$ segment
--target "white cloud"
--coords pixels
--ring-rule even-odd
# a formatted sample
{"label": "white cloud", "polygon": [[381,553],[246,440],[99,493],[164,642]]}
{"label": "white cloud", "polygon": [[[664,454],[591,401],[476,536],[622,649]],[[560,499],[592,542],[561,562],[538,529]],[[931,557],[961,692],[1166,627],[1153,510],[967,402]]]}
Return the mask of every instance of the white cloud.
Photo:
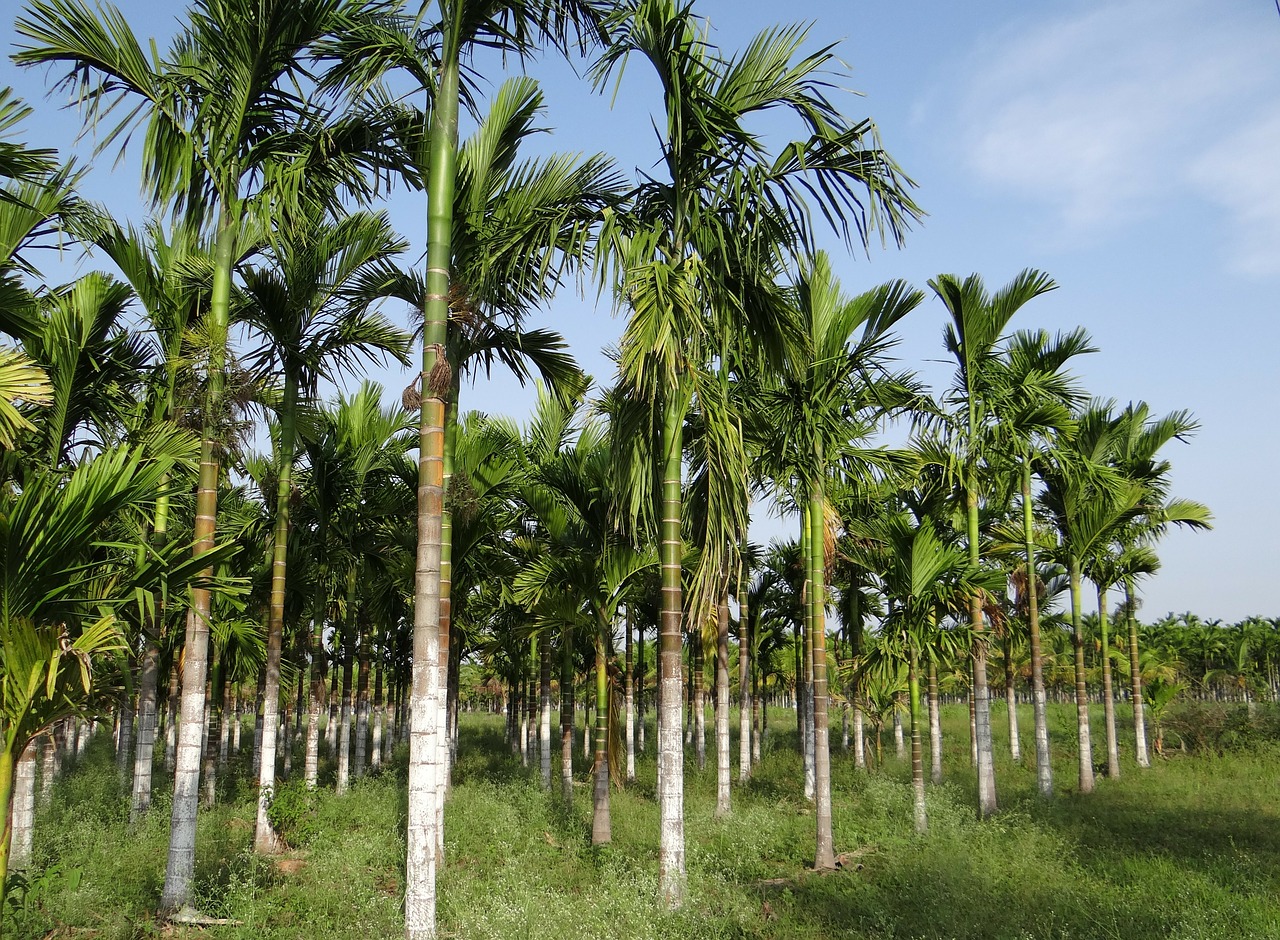
{"label": "white cloud", "polygon": [[1066,234],[1085,234],[1153,211],[1172,199],[1196,193],[1212,179],[1214,201],[1251,226],[1280,232],[1280,209],[1269,195],[1277,191],[1279,155],[1275,125],[1258,119],[1280,90],[1280,24],[1273,10],[1229,0],[1132,0],[1124,3],[1100,3],[1072,17],[1018,21],[986,41],[966,63],[954,107],[956,157],[985,184],[1053,207]]}
{"label": "white cloud", "polygon": [[1276,107],[1210,148],[1189,166],[1187,176],[1189,181],[1200,188],[1205,198],[1225,208],[1229,214],[1228,267],[1242,273],[1259,276],[1280,274],[1280,107]]}

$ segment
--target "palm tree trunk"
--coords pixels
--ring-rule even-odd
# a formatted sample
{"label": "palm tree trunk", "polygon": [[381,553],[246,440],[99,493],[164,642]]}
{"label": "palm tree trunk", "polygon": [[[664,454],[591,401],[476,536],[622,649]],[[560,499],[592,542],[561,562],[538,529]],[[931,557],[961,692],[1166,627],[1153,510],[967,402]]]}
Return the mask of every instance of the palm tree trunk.
{"label": "palm tree trunk", "polygon": [[922,833],[927,832],[927,812],[925,800],[925,784],[923,766],[920,697],[918,670],[918,657],[913,645],[910,650],[908,683],[910,702],[911,764],[913,794],[913,811],[915,832]]}
{"label": "palm tree trunk", "polygon": [[895,746],[895,757],[900,760],[906,756],[906,751],[903,730],[901,713],[901,694],[897,693],[894,697],[893,718],[893,727]]}
{"label": "palm tree trunk", "polygon": [[715,816],[720,817],[730,814],[731,809],[730,777],[731,767],[729,704],[729,670],[728,655],[729,613],[727,593],[718,604],[717,617],[715,712],[717,760],[717,794]]}
{"label": "palm tree trunk", "polygon": [[[182,724],[178,736],[168,858],[160,905],[163,911],[176,910],[189,900],[194,864],[197,807],[208,656],[208,643],[212,596],[208,589],[194,588],[186,629],[182,692]],[[194,553],[198,558],[214,547],[220,465],[217,418],[221,411],[226,338],[229,324],[232,267],[235,261],[239,208],[223,204],[215,245],[210,307],[205,323],[209,340],[208,375],[194,526]]]}
{"label": "palm tree trunk", "polygon": [[647,671],[645,655],[644,628],[642,624],[638,630],[637,641],[638,651],[637,698],[637,717],[638,721],[637,736],[637,748],[640,753],[645,753],[645,723],[647,712],[645,692]]}
{"label": "palm tree trunk", "polygon": [[350,775],[351,735],[356,636],[358,628],[355,609],[357,576],[354,563],[349,570],[347,581],[347,606],[342,629],[343,662],[342,671],[341,702],[337,735],[337,762],[336,793],[345,793],[348,787]]}
{"label": "palm tree trunk", "polygon": [[442,483],[440,583],[439,587],[440,635],[439,687],[444,696],[444,727],[441,741],[440,796],[437,802],[437,831],[443,833],[443,809],[445,800],[451,789],[453,764],[455,759],[449,696],[450,680],[449,668],[452,660],[452,542],[453,528],[449,494],[453,474],[454,454],[456,446],[457,412],[460,393],[461,373],[455,369],[450,376],[449,396],[445,403],[445,415],[441,464]]}
{"label": "palm tree trunk", "polygon": [[1134,601],[1132,579],[1125,579],[1126,603],[1126,615],[1128,630],[1131,690],[1136,746],[1136,760],[1139,767],[1150,767],[1147,744],[1138,639],[1137,620],[1134,614]]}
{"label": "palm tree trunk", "polygon": [[381,768],[384,730],[384,652],[386,644],[385,629],[380,634],[378,647],[374,656],[374,687],[372,713],[372,745],[370,765],[373,770]]}
{"label": "palm tree trunk", "polygon": [[60,758],[58,740],[60,722],[55,723],[54,727],[45,731],[41,737],[42,741],[42,761],[40,789],[38,798],[41,806],[47,806],[52,794],[52,785],[58,773]]}
{"label": "palm tree trunk", "polygon": [[1077,711],[1078,741],[1079,793],[1091,793],[1094,788],[1094,780],[1086,682],[1084,647],[1081,618],[1080,585],[1081,578],[1079,561],[1072,555],[1069,566],[1075,676],[1075,696]]}
{"label": "palm tree trunk", "polygon": [[761,695],[759,687],[760,683],[760,669],[758,663],[753,663],[752,678],[751,711],[752,715],[751,754],[751,763],[757,766],[761,759],[761,746],[764,733],[764,725],[766,704]]}
{"label": "palm tree trunk", "polygon": [[[117,769],[123,783],[132,790],[132,780],[131,769],[134,757],[134,724],[135,716],[132,695],[125,695],[117,712],[119,723],[116,751]],[[141,670],[141,660],[136,666],[139,674]]]}
{"label": "palm tree trunk", "polygon": [[158,640],[152,633],[148,633],[146,645],[142,655],[138,696],[139,702],[138,732],[134,757],[134,767],[131,791],[131,821],[137,821],[149,808],[151,794],[154,745],[156,726],[156,698],[160,652]]}
{"label": "palm tree trunk", "polygon": [[739,615],[738,647],[739,653],[739,783],[746,783],[751,774],[751,717],[753,698],[750,691],[750,681],[752,660],[751,637],[747,587],[740,578],[738,589]]}
{"label": "palm tree trunk", "polygon": [[625,660],[623,678],[624,687],[626,770],[625,780],[629,783],[635,780],[636,737],[634,683],[632,649],[633,619],[633,605],[627,604],[624,626],[624,652]]}
{"label": "palm tree trunk", "polygon": [[539,638],[539,729],[540,775],[543,789],[549,792],[551,788],[551,647],[549,635]]}
{"label": "palm tree trunk", "polygon": [[363,776],[367,757],[367,747],[369,727],[370,633],[369,625],[362,617],[362,622],[358,624],[359,636],[358,663],[355,715],[355,734],[352,764],[352,774],[357,778]]}
{"label": "palm tree trunk", "polygon": [[16,765],[11,813],[13,821],[12,846],[9,857],[9,865],[16,869],[29,865],[31,857],[33,828],[35,808],[36,746],[32,740],[26,745]]}
{"label": "palm tree trunk", "polygon": [[[973,675],[976,760],[978,783],[979,816],[984,818],[994,814],[998,810],[994,770],[994,751],[990,721],[989,691],[987,672],[987,644],[983,610],[983,600],[980,593],[975,592],[970,601],[970,615],[974,634]],[[966,488],[967,522],[970,563],[977,567],[980,557],[978,504],[975,467],[970,465]]]}
{"label": "palm tree trunk", "polygon": [[454,378],[446,357],[454,194],[457,173],[460,24],[447,22],[429,128],[427,292],[424,316],[418,491],[417,551],[415,577],[413,674],[410,705],[410,748],[405,920],[406,940],[433,940],[436,930],[436,873],[443,856],[443,802],[447,765],[448,732],[441,705],[448,686],[441,682],[441,657],[449,656],[449,646],[441,647],[441,631],[449,622],[443,606],[444,514],[447,399]]}
{"label": "palm tree trunk", "polygon": [[1013,656],[1013,640],[1011,634],[1007,632],[1004,639],[1004,669],[1005,691],[1009,731],[1011,759],[1016,763],[1021,761],[1021,757],[1018,724],[1015,678],[1012,660]]}
{"label": "palm tree trunk", "polygon": [[594,773],[592,836],[592,845],[608,844],[611,840],[611,830],[609,796],[609,692],[606,645],[610,625],[601,614],[595,636],[595,663],[596,697]]}
{"label": "palm tree trunk", "polygon": [[662,439],[662,512],[660,553],[662,597],[659,627],[658,738],[657,793],[659,807],[659,896],[669,909],[679,908],[684,901],[686,874],[685,863],[683,779],[683,752],[680,735],[682,721],[681,706],[681,631],[682,611],[681,469],[684,404],[673,388],[665,404]]}
{"label": "palm tree trunk", "polygon": [[834,869],[835,863],[832,822],[832,807],[828,723],[828,692],[825,638],[825,499],[820,487],[810,494],[808,520],[810,528],[809,549],[809,568],[810,642],[813,685],[813,700],[812,723],[814,742],[816,843],[814,869],[818,871]]}
{"label": "palm tree trunk", "polygon": [[[0,751],[0,899],[7,899],[7,878],[9,867],[9,857],[13,836],[12,802],[16,767],[12,751],[4,746]],[[4,922],[0,921],[1,931]]]}
{"label": "palm tree trunk", "polygon": [[[325,698],[325,666],[322,636],[324,627],[324,605],[321,598],[317,597],[309,639],[310,651],[310,694],[305,746],[304,769],[304,778],[307,788],[315,788],[318,783],[318,766],[321,720]],[[317,595],[323,595],[323,587],[317,586]],[[322,584],[324,579],[322,571],[318,581]]]}
{"label": "palm tree trunk", "polygon": [[705,678],[705,654],[703,633],[699,624],[692,632],[693,653],[692,676],[693,684],[692,707],[696,768],[700,772],[706,769],[706,701]]}
{"label": "palm tree trunk", "polygon": [[1047,705],[1044,681],[1038,599],[1039,581],[1035,558],[1033,506],[1031,496],[1031,472],[1029,462],[1024,459],[1022,469],[1022,521],[1026,560],[1026,578],[1028,597],[1028,616],[1032,678],[1033,716],[1036,751],[1037,783],[1040,795],[1047,798],[1053,795],[1052,772],[1047,724]]}
{"label": "palm tree trunk", "polygon": [[575,705],[574,701],[573,634],[571,626],[567,625],[563,628],[561,643],[560,717],[561,725],[561,771],[562,797],[566,804],[571,807],[573,800],[573,773]]}
{"label": "palm tree trunk", "polygon": [[176,764],[178,713],[180,698],[180,676],[176,654],[170,668],[168,693],[166,702],[165,742],[164,769],[167,775],[174,773]]}
{"label": "palm tree trunk", "polygon": [[1108,758],[1108,778],[1119,779],[1120,771],[1110,656],[1109,622],[1107,606],[1107,590],[1099,585],[1097,595],[1102,657],[1104,717]]}
{"label": "palm tree trunk", "polygon": [[931,776],[932,783],[939,784],[943,781],[942,760],[942,743],[937,664],[935,659],[930,655],[928,665],[928,707],[930,730]]}
{"label": "palm tree trunk", "polygon": [[259,794],[254,843],[255,850],[261,853],[276,853],[283,847],[267,815],[271,797],[275,789],[276,748],[276,729],[280,691],[280,673],[284,628],[284,610],[287,572],[287,545],[290,528],[289,521],[296,431],[297,383],[293,376],[286,376],[284,395],[281,411],[279,445],[277,460],[277,483],[266,657],[263,697],[263,732],[258,784]]}

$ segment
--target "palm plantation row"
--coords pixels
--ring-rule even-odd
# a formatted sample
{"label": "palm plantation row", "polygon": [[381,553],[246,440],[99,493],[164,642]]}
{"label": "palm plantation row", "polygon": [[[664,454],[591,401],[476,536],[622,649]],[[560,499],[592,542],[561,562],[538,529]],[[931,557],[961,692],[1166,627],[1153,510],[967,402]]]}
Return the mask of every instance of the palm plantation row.
{"label": "palm plantation row", "polygon": [[[609,841],[609,775],[625,780],[633,766],[637,710],[657,710],[660,900],[679,907],[684,895],[683,714],[702,764],[707,664],[711,664],[719,813],[731,812],[730,696],[736,680],[740,743],[759,741],[760,699],[789,651],[815,826],[815,868],[832,868],[830,705],[839,703],[863,761],[862,729],[908,706],[919,829],[927,824],[922,751],[948,671],[970,696],[980,815],[996,812],[988,651],[1009,666],[1026,639],[1041,791],[1050,796],[1045,647],[1070,634],[1081,791],[1093,786],[1083,582],[1097,587],[1099,650],[1127,637],[1121,678],[1099,660],[1110,774],[1120,773],[1112,701],[1122,684],[1133,704],[1138,764],[1146,764],[1137,583],[1159,566],[1152,545],[1171,524],[1208,525],[1205,507],[1172,497],[1164,445],[1195,430],[1190,416],[1090,400],[1068,371],[1073,357],[1094,351],[1086,334],[1011,330],[1012,316],[1055,284],[1035,270],[990,293],[978,276],[934,278],[956,380],[938,397],[892,359],[894,328],[926,295],[901,281],[849,296],[814,243],[822,226],[857,249],[876,236],[898,242],[921,213],[871,121],[849,121],[825,96],[833,50],[806,53],[804,29],[773,28],[733,55],[710,45],[693,8],[666,2],[441,3],[420,11],[352,0],[206,0],[193,6],[166,54],[147,53],[119,14],[70,0],[43,0],[19,17],[20,63],[51,64],[105,147],[139,145],[153,221],[129,227],[75,196],[75,171],[46,149],[0,142],[4,331],[16,342],[3,361],[5,747],[0,779],[5,805],[62,718],[115,711],[136,814],[146,813],[155,758],[174,775],[172,833],[161,908],[189,902],[200,788],[210,796],[239,700],[257,709],[258,852],[280,850],[269,807],[280,774],[296,774],[290,736],[302,736],[303,779],[316,783],[325,725],[340,790],[400,736],[410,740],[406,936],[431,937],[463,663],[481,662],[509,685],[509,711],[534,727],[543,785],[552,786],[552,695],[559,697],[562,783],[572,793],[577,678],[594,708],[594,842]],[[527,56],[541,46],[585,53],[601,89],[644,62],[660,79],[658,171],[629,181],[607,157],[527,157],[520,148],[543,122],[542,94],[530,78],[510,77],[486,102],[467,63],[480,48]],[[571,277],[591,278],[627,316],[611,384],[594,394],[558,335],[525,322]],[[497,366],[543,382],[529,427],[462,409],[463,378]],[[421,313],[421,374],[393,405],[374,384],[326,403],[321,390],[377,361],[408,361],[415,338],[382,312],[401,304]],[[377,201],[395,180],[427,192],[426,272],[413,272]],[[57,286],[38,281],[36,248],[72,240],[118,269]],[[761,552],[747,541],[752,498],[764,495],[796,522],[797,541]],[[797,139],[772,151],[747,126],[761,113],[786,114]],[[1047,603],[1059,578],[1068,586],[1069,630],[1050,625]],[[0,98],[0,133],[17,140],[25,108]],[[167,677],[167,744],[156,747],[157,707]],[[880,443],[886,424],[911,429],[903,447]],[[459,143],[459,109],[474,116],[475,131]],[[738,779],[750,776],[752,746],[741,744]],[[1126,599],[1113,625],[1108,592]]]}

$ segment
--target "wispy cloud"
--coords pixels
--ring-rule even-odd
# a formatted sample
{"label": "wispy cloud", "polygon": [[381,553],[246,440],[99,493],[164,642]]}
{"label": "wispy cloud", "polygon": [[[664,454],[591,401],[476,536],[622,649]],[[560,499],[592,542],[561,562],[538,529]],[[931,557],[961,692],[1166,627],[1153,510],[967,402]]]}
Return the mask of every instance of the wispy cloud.
{"label": "wispy cloud", "polygon": [[[1171,200],[1192,196],[1205,199],[1230,212],[1244,242],[1246,231],[1280,249],[1280,126],[1271,104],[1280,88],[1280,17],[1260,5],[1217,0],[1132,0],[1122,3],[1101,2],[1074,16],[1019,21],[991,37],[966,60],[953,109],[957,155],[983,183],[1054,207],[1065,234],[1085,235],[1161,209]],[[1239,267],[1256,272],[1267,270],[1261,249]]]}
{"label": "wispy cloud", "polygon": [[1187,175],[1190,182],[1201,189],[1205,198],[1227,210],[1230,224],[1228,267],[1245,274],[1260,276],[1280,274],[1280,110],[1279,106],[1257,116],[1243,127],[1206,151],[1190,164]]}

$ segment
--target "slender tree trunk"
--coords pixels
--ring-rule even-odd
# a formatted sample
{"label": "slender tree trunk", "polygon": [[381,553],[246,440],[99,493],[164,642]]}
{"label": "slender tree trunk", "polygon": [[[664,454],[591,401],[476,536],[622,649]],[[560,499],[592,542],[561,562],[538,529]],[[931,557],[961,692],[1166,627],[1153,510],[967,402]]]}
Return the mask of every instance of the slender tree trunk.
{"label": "slender tree trunk", "polygon": [[706,699],[705,676],[705,645],[703,631],[699,625],[694,630],[691,636],[693,643],[693,706],[695,757],[697,770],[701,772],[705,770],[706,762]]}
{"label": "slender tree trunk", "polygon": [[338,749],[336,791],[339,795],[347,791],[351,773],[352,730],[354,701],[354,684],[359,625],[357,609],[357,570],[353,562],[347,577],[347,604],[342,633],[343,659],[340,714],[337,735]]}
{"label": "slender tree trunk", "polygon": [[332,666],[327,700],[328,706],[326,732],[326,745],[330,757],[337,758],[339,743],[341,697],[341,683],[346,654],[342,641],[342,628],[338,627],[332,640]]}
{"label": "slender tree trunk", "polygon": [[543,789],[549,792],[551,788],[551,651],[550,635],[545,635],[539,639],[539,740],[540,774]]}
{"label": "slender tree trunk", "polygon": [[609,761],[609,693],[606,639],[609,628],[608,621],[600,615],[595,638],[595,659],[596,705],[592,845],[601,845],[611,843],[611,829],[609,795],[610,783]]}
{"label": "slender tree trunk", "polygon": [[828,723],[828,687],[825,636],[825,498],[820,488],[815,488],[809,499],[810,552],[809,561],[811,653],[813,688],[813,717],[815,786],[816,847],[814,869],[818,871],[834,869],[835,863],[832,823],[832,807]]}
{"label": "slender tree trunk", "polygon": [[1037,782],[1039,794],[1047,799],[1053,795],[1052,773],[1047,722],[1047,706],[1043,672],[1043,664],[1039,615],[1039,578],[1036,565],[1033,507],[1031,495],[1031,472],[1029,462],[1024,459],[1022,470],[1022,519],[1026,558],[1026,575],[1028,598],[1028,614],[1032,679],[1033,717],[1036,748]]}
{"label": "slender tree trunk", "polygon": [[644,628],[642,624],[638,630],[637,643],[638,648],[637,703],[637,717],[638,721],[637,736],[637,748],[640,753],[644,753],[645,749],[647,702],[645,694],[647,673],[645,654]]}
{"label": "slender tree trunk", "polygon": [[901,696],[899,692],[894,698],[893,719],[893,727],[895,747],[895,756],[901,761],[906,755],[906,750],[903,731],[901,705]]}
{"label": "slender tree trunk", "polygon": [[[238,757],[241,747],[243,709],[238,686],[232,685],[230,693],[231,709],[230,727],[231,731],[230,740],[230,754],[234,757]],[[259,760],[261,754],[259,749]]]}
{"label": "slender tree trunk", "polygon": [[[739,652],[739,784],[745,784],[751,775],[751,722],[753,699],[750,689],[752,654],[750,620],[748,601],[748,589],[742,578],[738,586],[739,620],[738,640]],[[744,570],[747,563],[743,560]]]}
{"label": "slender tree trunk", "polygon": [[[310,635],[310,695],[305,747],[304,770],[305,785],[311,790],[318,786],[318,766],[321,719],[325,702],[326,679],[323,644],[324,614],[324,605],[321,598],[317,598]],[[317,587],[318,594],[323,594],[323,587]]]}
{"label": "slender tree trunk", "polygon": [[573,774],[575,709],[574,694],[573,634],[571,626],[567,625],[563,628],[561,645],[560,715],[561,727],[561,781],[562,797],[567,806],[571,806],[573,802]]}
{"label": "slender tree trunk", "polygon": [[976,706],[976,696],[972,672],[973,664],[971,658],[970,667],[968,694],[969,721],[970,731],[970,748],[971,766],[976,768],[978,763],[978,748]]}
{"label": "slender tree trunk", "polygon": [[925,783],[923,765],[920,696],[917,653],[913,645],[910,651],[908,683],[909,681],[911,750],[911,768],[913,792],[913,811],[915,831],[919,833],[927,832],[927,811],[925,799]]}
{"label": "slender tree trunk", "polygon": [[731,810],[730,775],[731,771],[729,703],[729,672],[728,653],[729,615],[728,598],[726,594],[718,604],[716,656],[716,696],[715,707],[717,766],[717,795],[715,815],[721,817],[729,814]]}
{"label": "slender tree trunk", "polygon": [[634,782],[635,778],[636,739],[634,683],[632,651],[633,617],[633,605],[627,604],[624,625],[624,651],[625,661],[623,677],[624,688],[626,771],[625,778],[628,783]]}
{"label": "slender tree trunk", "polygon": [[931,776],[932,783],[941,784],[943,779],[942,762],[942,742],[937,664],[931,656],[928,663],[928,707],[930,730]]}
{"label": "slender tree trunk", "polygon": [[1013,642],[1012,637],[1007,631],[1004,640],[1004,675],[1005,693],[1009,730],[1011,760],[1017,763],[1021,761],[1021,755],[1018,724],[1015,677],[1012,660],[1013,654]]}
{"label": "slender tree trunk", "polygon": [[1078,741],[1079,793],[1091,793],[1094,788],[1094,780],[1086,682],[1084,645],[1081,618],[1080,587],[1081,574],[1078,560],[1073,555],[1070,559],[1069,571],[1071,595],[1075,678],[1075,693],[1077,713]]}
{"label": "slender tree trunk", "polygon": [[1139,767],[1150,767],[1147,745],[1139,650],[1137,620],[1134,613],[1134,598],[1131,578],[1125,580],[1126,603],[1126,617],[1128,629],[1131,690],[1136,747],[1136,760]]}
{"label": "slender tree trunk", "polygon": [[41,737],[42,745],[42,758],[41,779],[39,795],[39,802],[42,807],[48,805],[52,795],[52,785],[58,774],[59,760],[59,746],[57,740],[60,724],[56,722],[53,728],[44,732]]}
{"label": "slender tree trunk", "polygon": [[24,868],[30,863],[35,809],[36,748],[33,740],[27,744],[17,762],[14,783],[11,812],[13,833],[8,865],[14,868]]}
{"label": "slender tree trunk", "polygon": [[[974,736],[977,751],[976,760],[978,783],[978,815],[984,818],[994,814],[998,810],[994,769],[994,749],[991,731],[987,663],[987,644],[982,595],[976,591],[970,599],[970,613],[974,636],[973,658],[975,723]],[[970,563],[976,567],[980,558],[978,504],[976,468],[970,464],[966,489],[967,521]]]}
{"label": "slender tree trunk", "polygon": [[166,701],[165,742],[164,769],[167,776],[175,773],[177,748],[180,694],[180,676],[176,653],[170,669],[168,693]]}
{"label": "slender tree trunk", "polygon": [[[116,755],[117,769],[123,783],[132,790],[132,778],[131,771],[134,758],[134,723],[135,717],[132,696],[126,695],[117,713],[119,721],[119,731],[117,739]],[[141,662],[138,662],[138,672],[141,672]]]}
{"label": "slender tree trunk", "polygon": [[682,542],[680,529],[682,512],[681,489],[682,426],[687,399],[673,388],[665,404],[662,440],[662,512],[660,553],[661,565],[662,599],[659,627],[658,738],[657,793],[659,807],[659,896],[667,908],[676,909],[683,905],[686,879],[684,830],[683,759],[680,732],[682,722],[681,699]]}
{"label": "slender tree trunk", "polygon": [[[14,794],[16,763],[12,752],[6,747],[0,747],[0,899],[7,899],[7,880],[10,858],[10,850],[13,839],[13,819],[12,806]],[[0,930],[3,930],[3,921],[0,921]]]}
{"label": "slender tree trunk", "polygon": [[384,680],[383,653],[386,644],[384,631],[380,631],[379,644],[374,656],[374,689],[373,698],[372,745],[370,765],[373,770],[381,768],[384,730],[384,693],[383,686]]}
{"label": "slender tree trunk", "polygon": [[148,634],[147,641],[142,655],[139,685],[139,724],[134,759],[134,768],[131,792],[131,821],[136,821],[149,810],[151,795],[156,716],[156,697],[160,651],[158,641],[152,634]]}
{"label": "slender tree trunk", "polygon": [[1119,779],[1120,771],[1110,656],[1109,620],[1107,606],[1107,590],[1101,586],[1097,587],[1097,597],[1101,644],[1104,716],[1108,761],[1107,776],[1111,779]]}
{"label": "slender tree trunk", "polygon": [[294,418],[297,402],[297,382],[292,376],[286,377],[277,465],[277,486],[272,561],[272,575],[267,634],[267,651],[262,706],[263,729],[259,773],[259,795],[254,844],[255,850],[261,853],[276,853],[283,847],[269,820],[268,810],[275,787],[276,752],[277,748],[276,730],[280,692],[280,666],[282,654],[287,563],[287,549],[295,439]]}
{"label": "slender tree trunk", "polygon": [[352,763],[352,774],[358,778],[364,775],[367,754],[367,747],[369,727],[369,696],[370,662],[369,648],[370,642],[368,623],[358,623],[359,643],[355,717],[355,734]]}
{"label": "slender tree trunk", "polygon": [[759,663],[753,663],[752,676],[752,694],[751,698],[752,712],[751,759],[753,764],[758,765],[761,759],[761,747],[764,730],[764,722],[766,704],[763,700],[759,689],[760,677]]}

